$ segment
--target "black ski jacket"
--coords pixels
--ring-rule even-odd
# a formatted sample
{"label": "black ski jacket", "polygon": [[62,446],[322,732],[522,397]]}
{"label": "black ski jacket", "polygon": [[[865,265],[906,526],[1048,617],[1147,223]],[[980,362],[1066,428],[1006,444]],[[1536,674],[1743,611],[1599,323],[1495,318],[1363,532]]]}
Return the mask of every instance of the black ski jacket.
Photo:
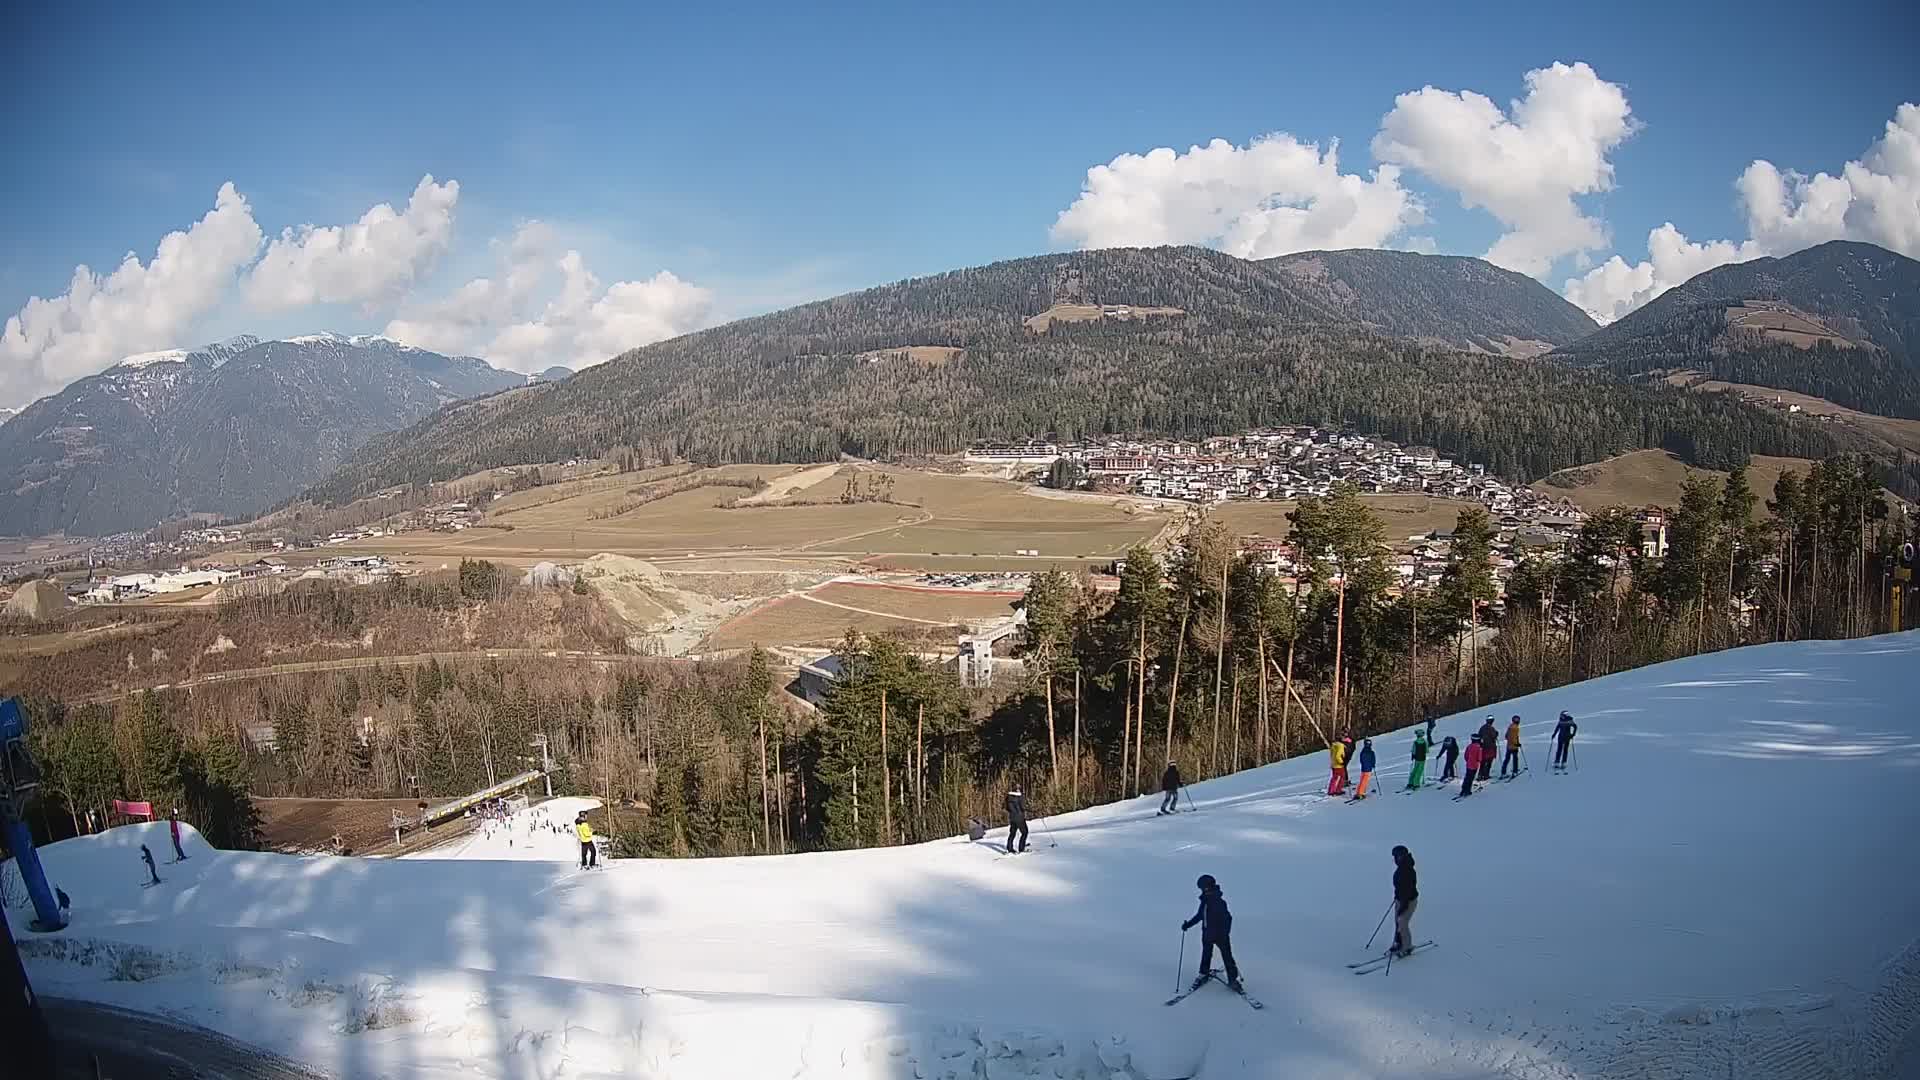
{"label": "black ski jacket", "polygon": [[1005,805],[1010,825],[1023,823],[1026,818],[1023,795],[1016,793],[1009,793],[1006,797]]}
{"label": "black ski jacket", "polygon": [[1483,724],[1475,736],[1485,750],[1491,752],[1497,752],[1498,741],[1499,735],[1497,729],[1492,723],[1488,722]]}
{"label": "black ski jacket", "polygon": [[1170,793],[1176,791],[1181,785],[1181,777],[1176,765],[1169,764],[1163,773],[1161,789],[1163,793]]}
{"label": "black ski jacket", "polygon": [[1413,860],[1410,855],[1405,862],[1398,864],[1393,876],[1394,898],[1397,904],[1402,905],[1418,898],[1417,876]]}
{"label": "black ski jacket", "polygon": [[1563,742],[1570,741],[1577,732],[1577,724],[1569,720],[1562,719],[1557,723],[1552,735],[1553,740]]}
{"label": "black ski jacket", "polygon": [[1440,749],[1440,753],[1443,758],[1450,762],[1457,758],[1460,752],[1458,744],[1454,737],[1447,736]]}
{"label": "black ski jacket", "polygon": [[1203,938],[1217,941],[1228,937],[1231,931],[1232,917],[1220,889],[1217,884],[1201,893],[1198,908],[1194,916],[1183,923],[1183,931],[1197,924],[1202,926]]}

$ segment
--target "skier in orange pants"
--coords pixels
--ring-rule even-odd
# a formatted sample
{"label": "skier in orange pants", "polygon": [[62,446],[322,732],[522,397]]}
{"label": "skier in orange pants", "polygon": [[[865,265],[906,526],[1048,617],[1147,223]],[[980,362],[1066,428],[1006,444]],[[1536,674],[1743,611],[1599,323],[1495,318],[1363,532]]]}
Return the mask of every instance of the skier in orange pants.
{"label": "skier in orange pants", "polygon": [[1370,739],[1365,739],[1358,755],[1361,771],[1360,777],[1354,799],[1366,799],[1368,789],[1377,761],[1376,754],[1372,747]]}

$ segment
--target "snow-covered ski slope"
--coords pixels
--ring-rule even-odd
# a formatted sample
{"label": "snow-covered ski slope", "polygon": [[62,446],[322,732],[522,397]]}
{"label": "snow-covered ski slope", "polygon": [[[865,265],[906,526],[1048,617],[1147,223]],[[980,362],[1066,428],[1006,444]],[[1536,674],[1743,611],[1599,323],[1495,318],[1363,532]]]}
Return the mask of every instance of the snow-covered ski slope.
{"label": "snow-covered ski slope", "polygon": [[[1157,819],[1151,797],[1034,824],[1034,853],[1013,859],[960,838],[900,849],[729,860],[631,861],[583,874],[574,845],[555,845],[553,861],[375,860],[213,852],[195,838],[192,858],[146,890],[136,848],[143,836],[164,859],[164,825],[125,828],[45,849],[48,871],[75,898],[74,925],[62,935],[23,935],[42,991],[173,1013],[353,1077],[929,1078],[1605,1077],[1860,1078],[1911,1076],[1920,1065],[1920,881],[1913,844],[1920,808],[1920,632],[1848,642],[1771,645],[1689,659],[1520,699],[1487,711],[1524,716],[1532,772],[1456,803],[1436,790],[1403,795],[1409,733],[1378,739],[1380,793],[1360,804],[1324,799],[1324,754],[1195,786],[1196,812]],[[1234,913],[1234,948],[1261,1013],[1216,984],[1166,1008],[1161,1005],[1196,966],[1197,932],[1174,971],[1198,873],[1217,876]],[[1414,932],[1439,943],[1386,971],[1349,972],[1389,899],[1393,844],[1415,852],[1422,893]],[[1545,735],[1563,707],[1579,717],[1578,772],[1549,773]],[[1464,737],[1484,713],[1445,719],[1438,732]]]}

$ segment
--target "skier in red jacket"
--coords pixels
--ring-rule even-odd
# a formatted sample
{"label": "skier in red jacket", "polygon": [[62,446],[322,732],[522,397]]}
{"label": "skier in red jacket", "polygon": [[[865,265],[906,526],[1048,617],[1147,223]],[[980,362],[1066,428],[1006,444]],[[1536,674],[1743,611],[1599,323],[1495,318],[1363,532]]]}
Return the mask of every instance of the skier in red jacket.
{"label": "skier in red jacket", "polygon": [[1465,763],[1464,777],[1460,794],[1463,797],[1472,794],[1474,780],[1486,752],[1477,738],[1469,741],[1465,753]]}

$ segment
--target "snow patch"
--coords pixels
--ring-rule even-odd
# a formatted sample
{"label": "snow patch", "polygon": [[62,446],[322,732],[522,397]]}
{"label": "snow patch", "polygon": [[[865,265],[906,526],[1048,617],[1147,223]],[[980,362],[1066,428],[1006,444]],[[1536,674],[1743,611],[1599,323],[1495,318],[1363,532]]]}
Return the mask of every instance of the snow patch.
{"label": "snow patch", "polygon": [[190,352],[185,349],[173,349],[136,354],[125,357],[114,366],[121,369],[142,369],[156,364],[185,362]]}

